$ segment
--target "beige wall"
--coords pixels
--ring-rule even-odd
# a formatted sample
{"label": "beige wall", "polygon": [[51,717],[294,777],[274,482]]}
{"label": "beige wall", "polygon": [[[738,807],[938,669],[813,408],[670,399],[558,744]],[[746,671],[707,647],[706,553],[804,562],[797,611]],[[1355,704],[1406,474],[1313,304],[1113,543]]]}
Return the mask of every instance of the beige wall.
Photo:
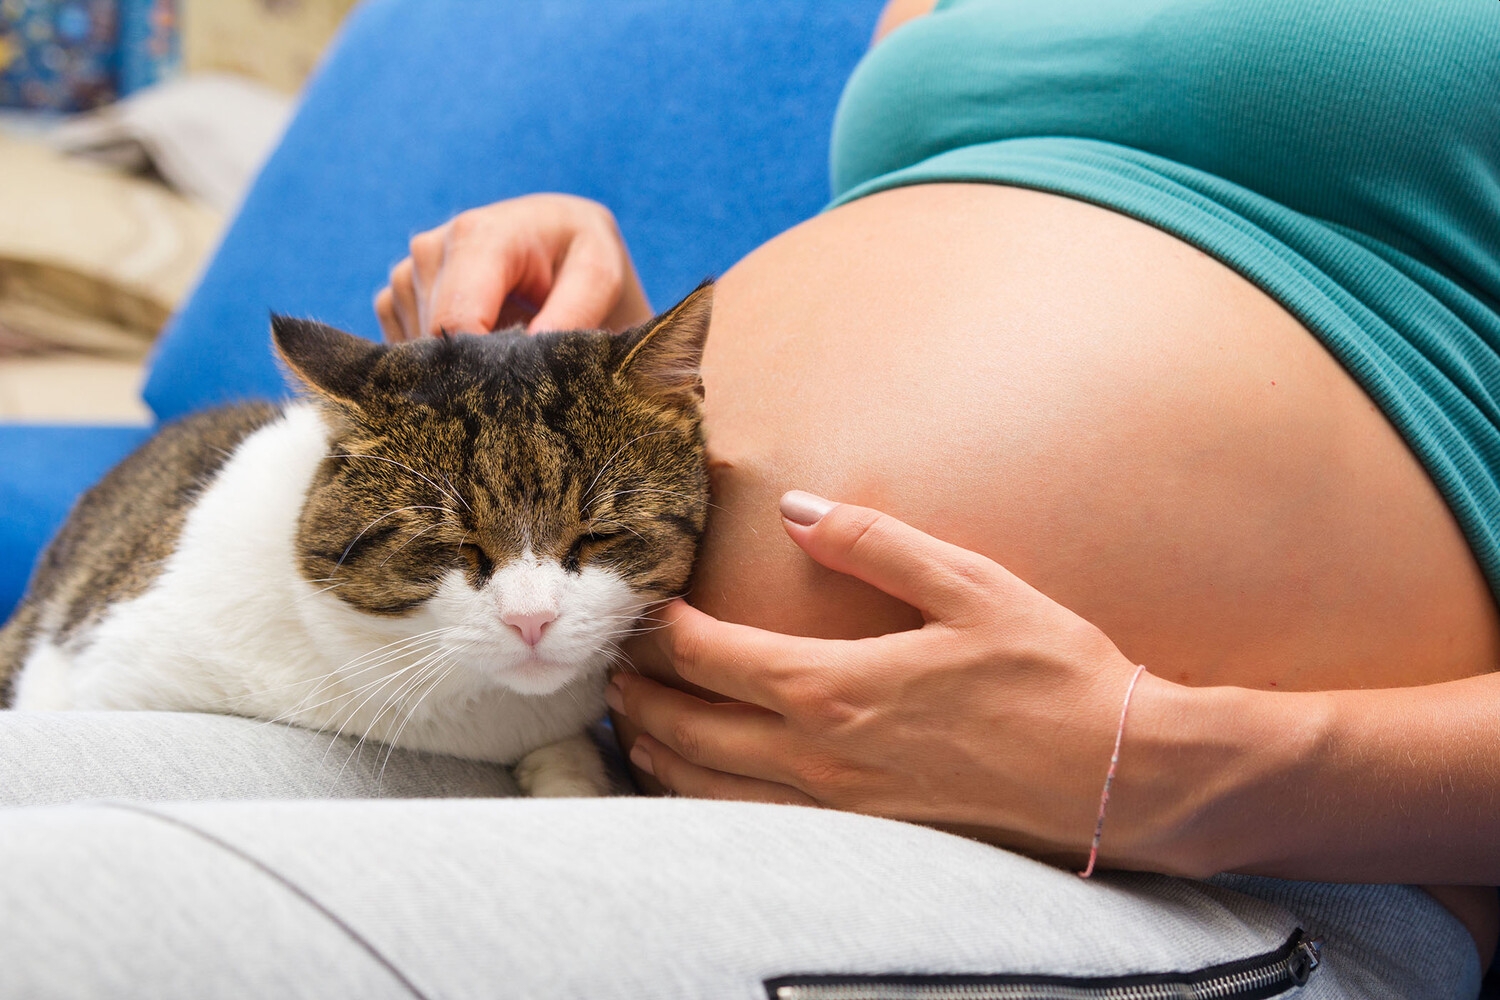
{"label": "beige wall", "polygon": [[255,78],[283,92],[294,93],[300,88],[342,20],[357,0],[183,0],[183,41],[185,65],[191,71],[217,70],[235,72]]}

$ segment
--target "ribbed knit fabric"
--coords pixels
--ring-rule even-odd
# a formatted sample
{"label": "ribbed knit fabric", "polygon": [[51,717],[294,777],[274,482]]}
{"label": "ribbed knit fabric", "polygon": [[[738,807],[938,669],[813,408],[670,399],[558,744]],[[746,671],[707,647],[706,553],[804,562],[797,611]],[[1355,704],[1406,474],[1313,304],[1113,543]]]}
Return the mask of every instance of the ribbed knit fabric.
{"label": "ribbed knit fabric", "polygon": [[1455,996],[1473,997],[1479,990],[1481,969],[1472,939],[1461,923],[1430,895],[1415,886],[1320,883],[1222,874],[1208,880],[1210,884],[1260,899],[1298,914],[1308,935],[1323,938],[1324,973],[1337,980],[1346,995],[1354,997],[1412,997],[1438,983],[1445,983]]}
{"label": "ribbed knit fabric", "polygon": [[866,57],[846,87],[834,133],[831,162],[836,205],[900,185],[979,180],[1038,189],[1089,201],[1152,224],[1211,254],[1265,290],[1319,337],[1402,433],[1454,511],[1497,598],[1500,585],[1500,5],[1486,0],[1262,0],[1251,5],[1227,0],[941,0],[935,13],[902,28]]}

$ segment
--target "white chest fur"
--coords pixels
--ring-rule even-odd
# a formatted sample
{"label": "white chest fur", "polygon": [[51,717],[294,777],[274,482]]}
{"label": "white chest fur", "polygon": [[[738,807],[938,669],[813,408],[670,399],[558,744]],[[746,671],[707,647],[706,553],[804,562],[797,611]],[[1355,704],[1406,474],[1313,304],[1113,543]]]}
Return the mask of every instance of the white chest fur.
{"label": "white chest fur", "polygon": [[[407,618],[383,619],[358,612],[299,575],[294,544],[298,517],[312,477],[328,450],[328,431],[315,407],[299,403],[244,440],[189,512],[174,551],[144,594],[110,608],[100,620],[60,644],[50,639],[47,621],[17,680],[17,709],[136,709],[229,712],[360,735],[412,748],[504,763],[580,732],[603,711],[601,692],[607,657],[589,629],[589,617],[616,622],[640,610],[622,582],[607,572],[568,582],[561,620],[576,622],[535,648],[565,663],[543,684],[502,680],[506,658],[536,660],[536,652],[505,636],[505,628],[492,624],[496,595],[466,587],[457,573],[426,606]],[[550,567],[505,568],[525,574],[528,593],[550,578]]]}

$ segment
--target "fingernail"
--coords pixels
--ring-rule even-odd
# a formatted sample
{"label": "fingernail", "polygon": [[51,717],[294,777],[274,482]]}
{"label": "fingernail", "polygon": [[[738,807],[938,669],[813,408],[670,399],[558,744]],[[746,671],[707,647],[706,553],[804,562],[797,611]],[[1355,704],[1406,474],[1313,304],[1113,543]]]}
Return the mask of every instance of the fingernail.
{"label": "fingernail", "polygon": [[783,517],[799,525],[808,526],[815,524],[838,504],[817,495],[802,491],[789,491],[780,498],[780,511]]}
{"label": "fingernail", "polygon": [[641,770],[650,775],[654,776],[654,768],[649,754],[639,744],[633,745],[629,753],[629,757],[632,763]]}
{"label": "fingernail", "polygon": [[612,679],[605,689],[604,696],[607,705],[614,711],[622,715],[626,714],[624,704],[622,690]]}

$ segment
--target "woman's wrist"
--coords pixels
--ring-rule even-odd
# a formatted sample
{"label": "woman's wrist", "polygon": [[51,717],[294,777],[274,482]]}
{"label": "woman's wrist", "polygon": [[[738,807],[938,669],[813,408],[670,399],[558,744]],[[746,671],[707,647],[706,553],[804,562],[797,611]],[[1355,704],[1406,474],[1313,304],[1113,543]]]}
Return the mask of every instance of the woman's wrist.
{"label": "woman's wrist", "polygon": [[1327,750],[1336,724],[1332,701],[1324,694],[1266,692],[1234,687],[1188,687],[1148,674],[1142,676],[1126,727],[1120,763],[1102,847],[1103,858],[1112,866],[1196,877],[1277,866],[1295,826],[1308,824],[1312,783],[1309,771]]}

